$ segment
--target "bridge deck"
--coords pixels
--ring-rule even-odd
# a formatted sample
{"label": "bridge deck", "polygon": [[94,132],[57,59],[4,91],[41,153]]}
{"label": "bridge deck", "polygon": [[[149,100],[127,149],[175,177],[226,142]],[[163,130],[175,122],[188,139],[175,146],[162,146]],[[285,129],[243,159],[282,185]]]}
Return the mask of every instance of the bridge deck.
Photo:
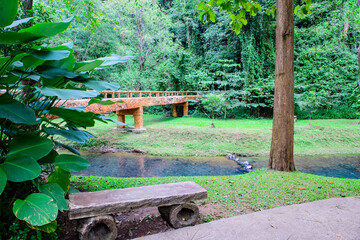
{"label": "bridge deck", "polygon": [[186,92],[174,91],[170,92],[152,91],[104,91],[100,92],[103,96],[104,100],[110,100],[115,102],[122,101],[121,103],[115,103],[111,105],[106,105],[94,104],[88,105],[90,99],[69,100],[63,103],[64,106],[69,107],[73,107],[82,106],[86,107],[86,111],[90,111],[97,114],[115,112],[117,113],[117,120],[125,123],[125,115],[133,115],[136,129],[143,129],[143,107],[173,104],[173,116],[177,117],[177,106],[182,106],[184,111],[184,115],[188,115],[188,100],[197,100],[203,92],[192,92],[188,91]]}

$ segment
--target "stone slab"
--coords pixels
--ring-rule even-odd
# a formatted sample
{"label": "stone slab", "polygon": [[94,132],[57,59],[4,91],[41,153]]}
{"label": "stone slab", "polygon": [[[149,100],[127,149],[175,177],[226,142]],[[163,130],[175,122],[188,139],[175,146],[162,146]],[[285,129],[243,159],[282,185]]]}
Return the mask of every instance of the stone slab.
{"label": "stone slab", "polygon": [[88,192],[74,193],[69,195],[69,220],[78,219],[115,213],[132,209],[148,207],[169,206],[167,205],[179,204],[202,199],[207,198],[207,190],[193,182],[180,182],[178,183],[165,184],[140,187],[121,189],[106,190],[104,191]]}
{"label": "stone slab", "polygon": [[140,238],[138,240],[182,240],[187,239],[198,240],[202,239],[211,240],[235,240],[239,239],[250,240],[318,240],[360,240],[360,197],[351,197],[347,198],[336,198],[276,208],[244,215],[214,221],[194,226],[152,235]]}

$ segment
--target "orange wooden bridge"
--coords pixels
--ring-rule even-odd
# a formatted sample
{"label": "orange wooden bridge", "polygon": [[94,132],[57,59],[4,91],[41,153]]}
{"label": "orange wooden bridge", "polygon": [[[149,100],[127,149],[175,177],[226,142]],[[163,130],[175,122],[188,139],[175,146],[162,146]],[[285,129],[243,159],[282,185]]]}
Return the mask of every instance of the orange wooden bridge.
{"label": "orange wooden bridge", "polygon": [[[90,111],[97,114],[104,113],[116,112],[118,121],[125,123],[125,115],[134,115],[135,129],[143,129],[143,107],[172,104],[172,112],[174,117],[178,117],[177,108],[180,105],[183,109],[183,116],[188,115],[188,100],[196,100],[206,92],[182,91],[101,91],[104,100],[110,100],[116,102],[111,105],[105,105],[95,104],[87,105],[90,99],[70,100],[66,101],[64,105],[67,107],[71,107],[82,106],[86,107],[86,111]],[[125,126],[117,125],[120,128]],[[117,101],[123,101],[120,103]]]}

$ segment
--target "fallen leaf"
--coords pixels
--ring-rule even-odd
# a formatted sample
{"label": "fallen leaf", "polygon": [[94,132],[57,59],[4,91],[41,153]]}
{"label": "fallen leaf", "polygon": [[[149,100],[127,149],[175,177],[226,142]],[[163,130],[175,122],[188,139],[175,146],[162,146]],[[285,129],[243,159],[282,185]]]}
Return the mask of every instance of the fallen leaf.
{"label": "fallen leaf", "polygon": [[274,224],[270,224],[271,227],[277,229],[277,226]]}
{"label": "fallen leaf", "polygon": [[213,178],[211,179],[216,180],[218,178]]}
{"label": "fallen leaf", "polygon": [[305,190],[306,188],[304,187],[300,187],[297,189],[301,190]]}
{"label": "fallen leaf", "polygon": [[329,184],[334,184],[334,182],[329,182]]}
{"label": "fallen leaf", "polygon": [[223,198],[228,198],[228,196],[224,196]]}

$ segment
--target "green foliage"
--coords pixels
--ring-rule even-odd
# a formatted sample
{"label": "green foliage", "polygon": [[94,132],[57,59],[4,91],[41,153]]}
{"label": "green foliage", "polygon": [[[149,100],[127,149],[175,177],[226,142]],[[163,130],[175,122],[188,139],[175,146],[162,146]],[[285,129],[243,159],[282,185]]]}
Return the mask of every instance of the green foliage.
{"label": "green foliage", "polygon": [[[39,23],[27,28],[20,29],[16,26],[29,21],[25,19],[13,23],[3,20],[8,15],[0,15],[1,22],[6,22],[9,27],[3,28],[0,32],[0,41],[2,54],[0,58],[0,117],[0,192],[2,201],[1,214],[1,222],[9,221],[1,225],[1,236],[7,235],[6,229],[11,222],[7,219],[12,211],[17,218],[23,220],[32,228],[48,232],[54,232],[57,226],[55,220],[59,211],[68,210],[68,203],[65,197],[69,189],[70,181],[70,171],[79,171],[85,169],[90,163],[86,160],[73,154],[59,154],[54,150],[54,146],[60,144],[53,140],[54,135],[61,135],[78,142],[84,142],[94,136],[81,129],[94,126],[95,121],[105,122],[109,120],[91,113],[85,113],[84,109],[72,109],[61,107],[65,100],[72,98],[83,98],[94,97],[100,94],[86,90],[105,90],[118,88],[118,84],[108,83],[95,78],[93,73],[97,67],[105,67],[120,63],[126,62],[130,57],[121,58],[115,55],[95,60],[90,63],[77,63],[70,44],[52,47],[38,41],[65,31],[70,24],[72,18],[56,23]],[[56,122],[48,118],[49,113],[57,115],[61,120]],[[10,11],[12,6],[2,4],[0,9]]]}
{"label": "green foliage", "polygon": [[2,16],[0,22],[0,26],[1,28],[5,27],[9,25],[13,22],[15,18],[17,13],[18,1],[19,0],[13,0],[9,1],[5,0],[1,0],[0,3],[0,16]]}
{"label": "green foliage", "polygon": [[210,115],[211,119],[214,119],[215,115],[218,115],[223,113],[224,112],[227,105],[226,101],[225,96],[224,94],[217,94],[211,93],[209,94],[208,94],[201,99],[201,103],[204,108]]}
{"label": "green foliage", "polygon": [[[214,8],[218,7],[218,11],[225,11],[231,20],[230,24],[231,30],[235,32],[236,34],[240,34],[242,28],[248,24],[248,20],[249,18],[248,14],[253,17],[259,13],[264,9],[261,5],[262,1],[260,1],[260,5],[256,0],[210,0],[207,2],[200,2],[197,8],[199,11],[199,18],[204,22],[215,22],[216,18],[216,14]],[[302,0],[303,5],[297,5],[294,11],[300,18],[304,18],[306,15],[311,13],[310,6],[312,2],[311,0]],[[276,14],[276,4],[272,4],[274,5],[269,6],[265,11],[267,15],[270,15],[274,18]]]}
{"label": "green foliage", "polygon": [[[252,118],[272,116],[274,90],[276,7],[275,0],[237,1],[239,9],[235,10],[235,1],[207,1],[199,5],[202,1],[179,0],[167,1],[139,1],[141,8],[133,2],[121,1],[104,1],[73,0],[68,2],[45,0],[34,2],[34,21],[43,22],[48,16],[37,10],[45,8],[52,18],[59,20],[74,14],[71,30],[65,33],[51,38],[50,43],[57,45],[63,42],[74,41],[73,54],[84,63],[77,64],[76,71],[87,71],[87,67],[99,66],[98,59],[104,55],[117,53],[134,55],[134,59],[123,65],[117,65],[92,74],[95,77],[121,83],[120,87],[124,90],[186,90],[190,91],[215,90],[228,91],[226,95],[230,106],[227,110],[227,116],[231,118]],[[356,51],[360,40],[359,29],[360,23],[357,2],[353,0],[339,1],[313,1],[295,0],[294,5],[297,11],[295,18],[295,93],[305,98],[309,92],[314,92],[320,103],[312,113],[312,118],[329,118],[330,116],[340,118],[355,118],[349,99],[354,91],[358,67]],[[208,10],[213,20],[212,10],[216,16],[216,22],[208,21],[205,25],[198,16]],[[296,115],[300,118],[309,118],[309,111],[296,106]],[[251,17],[251,7],[245,2],[249,2],[254,6],[258,3],[262,8],[255,17]],[[237,34],[231,30],[232,24],[242,25],[241,32]],[[160,113],[170,109],[161,107],[150,109],[154,113]],[[41,61],[35,58],[28,58],[26,62]],[[197,107],[190,106],[189,112],[193,112]]]}
{"label": "green foliage", "polygon": [[[23,239],[32,240],[55,240],[59,239],[58,232],[47,233],[44,231],[37,231],[30,228],[24,222],[20,221],[16,218],[15,221],[11,223],[10,228],[9,226],[8,232],[9,240],[25,240]],[[55,225],[57,226],[56,222]]]}
{"label": "green foliage", "polygon": [[24,200],[18,199],[14,202],[13,207],[13,211],[16,217],[20,219],[20,220],[24,220],[28,223],[33,226],[41,226],[50,223],[56,219],[58,210],[57,206],[53,198],[41,193],[33,193],[26,197]]}

